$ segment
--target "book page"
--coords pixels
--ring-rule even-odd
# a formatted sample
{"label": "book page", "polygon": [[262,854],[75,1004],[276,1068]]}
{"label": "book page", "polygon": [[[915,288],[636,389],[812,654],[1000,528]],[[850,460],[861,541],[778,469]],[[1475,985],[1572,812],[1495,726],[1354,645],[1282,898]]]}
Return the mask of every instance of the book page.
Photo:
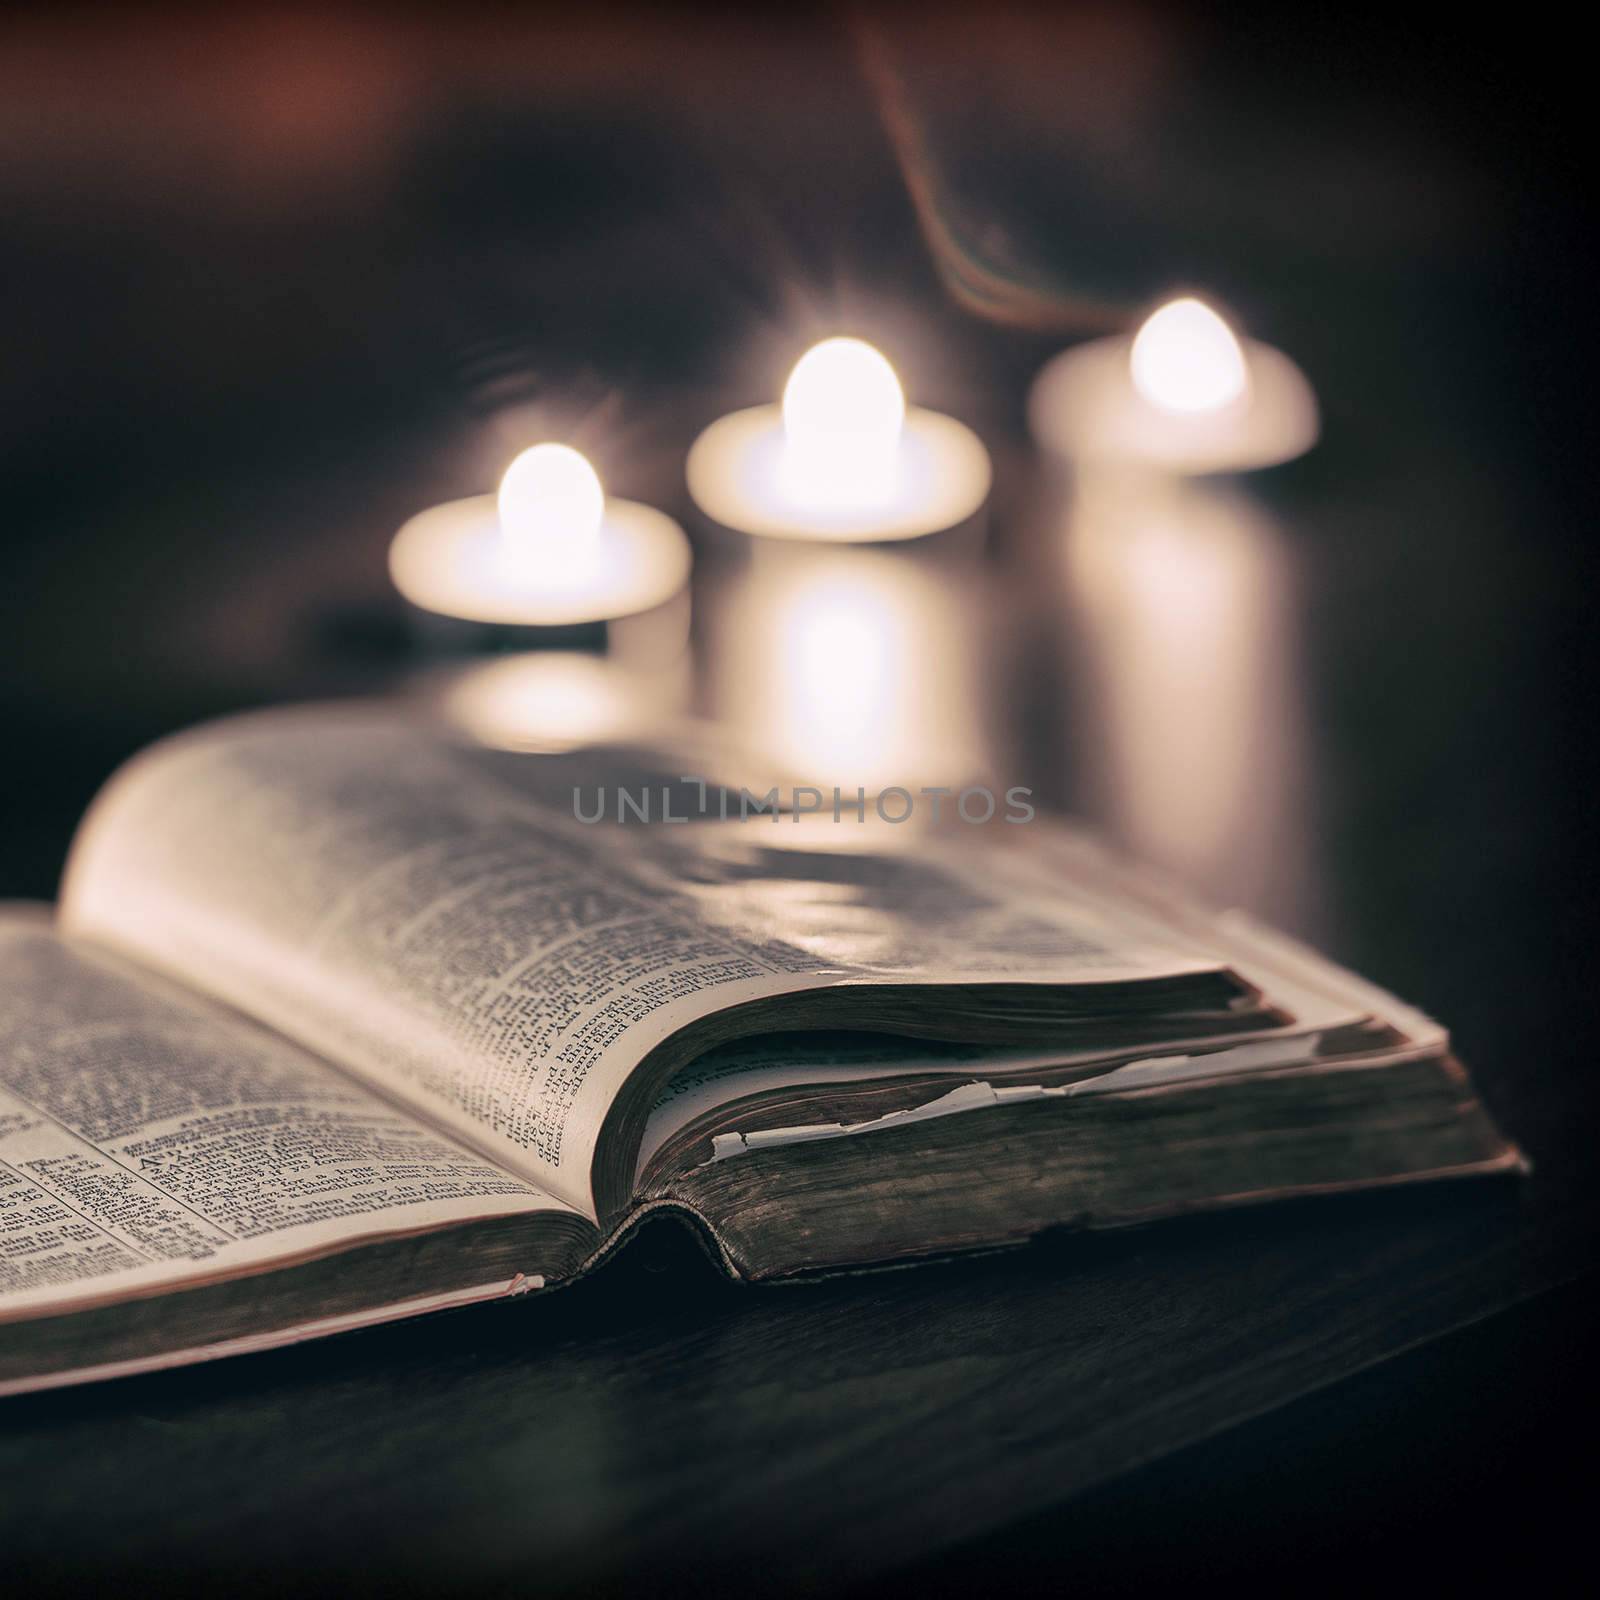
{"label": "book page", "polygon": [[[1100,908],[1131,936],[1152,942],[1180,933],[1227,962],[1231,970],[1269,995],[1294,1020],[1277,1029],[1206,1038],[1194,1054],[1177,1039],[1149,1052],[1022,1048],[895,1040],[859,1034],[774,1035],[717,1047],[674,1075],[656,1096],[636,1160],[636,1183],[659,1150],[696,1121],[737,1102],[775,1093],[801,1093],[904,1077],[998,1082],[1000,1097],[1024,1092],[1032,1070],[1059,1080],[1063,1069],[1081,1068],[1094,1074],[1072,1086],[1036,1091],[1058,1095],[1111,1092],[1192,1078],[1314,1065],[1324,1041],[1346,1033],[1345,1050],[1382,1046],[1390,1058],[1437,1056],[1449,1046],[1446,1031],[1415,1008],[1237,911],[1219,911],[1192,898],[1151,870],[1119,858],[1092,836],[1057,819],[1040,819],[1021,864],[1032,880],[1031,895],[1069,883],[1079,909]],[[977,1094],[964,1103],[944,1089],[928,1089],[929,1102],[953,1111],[997,1103]],[[1019,864],[989,855],[985,870],[1007,879]],[[787,1130],[788,1139],[828,1136],[835,1130],[821,1126]],[[1020,885],[1012,904],[1027,904],[1031,889]],[[758,1137],[773,1143],[777,1129]]]}
{"label": "book page", "polygon": [[693,1020],[748,1001],[886,979],[1084,983],[1217,969],[1215,958],[1153,947],[1099,912],[1047,895],[1023,873],[997,893],[956,848],[928,857],[898,830],[802,829],[768,820],[657,827],[584,826],[534,792],[561,768],[465,750],[395,710],[354,706],[269,713],[229,721],[167,743],[133,762],[98,801],[74,849],[63,907],[67,924],[230,1002],[375,1084],[594,1218],[591,1170],[602,1122],[626,1080],[648,1053]]}
{"label": "book page", "polygon": [[104,1299],[142,1294],[341,1248],[354,1241],[474,1219],[557,1209],[552,1198],[439,1134],[286,1041],[108,953],[61,938],[43,916],[0,916],[0,1321],[77,1309]]}

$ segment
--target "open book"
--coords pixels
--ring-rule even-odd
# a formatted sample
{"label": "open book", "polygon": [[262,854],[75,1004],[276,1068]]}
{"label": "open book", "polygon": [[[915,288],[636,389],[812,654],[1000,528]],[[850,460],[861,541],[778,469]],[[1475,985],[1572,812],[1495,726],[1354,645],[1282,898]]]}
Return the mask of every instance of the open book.
{"label": "open book", "polygon": [[1200,908],[1058,822],[944,828],[759,815],[651,825],[579,822],[570,766],[472,750],[392,709],[355,706],[261,713],[163,742],[115,777],[79,831],[57,918],[34,906],[0,913],[0,1393],[254,1349],[443,1307],[542,1290],[574,1278],[655,1209],[691,1217],[732,1274],[764,1280],[1002,1245],[1055,1226],[1108,1226],[1266,1198],[1504,1170],[1520,1162],[1480,1107],[1440,1028],[1410,1007],[1240,916]]}

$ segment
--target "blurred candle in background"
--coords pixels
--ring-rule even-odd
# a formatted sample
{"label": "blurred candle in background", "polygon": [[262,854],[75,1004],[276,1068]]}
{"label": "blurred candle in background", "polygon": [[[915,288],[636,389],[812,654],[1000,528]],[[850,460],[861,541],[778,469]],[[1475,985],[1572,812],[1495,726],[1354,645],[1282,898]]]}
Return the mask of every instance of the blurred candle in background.
{"label": "blurred candle in background", "polygon": [[888,360],[869,344],[854,338],[831,338],[807,350],[791,372],[780,405],[764,405],[734,412],[713,423],[695,441],[687,461],[688,487],[699,510],[718,527],[765,538],[850,543],[894,542],[919,538],[974,523],[987,498],[992,475],[988,453],[973,431],[951,417],[907,404],[898,378]]}
{"label": "blurred candle in background", "polygon": [[1037,376],[1029,398],[1029,423],[1040,446],[1080,468],[1130,468],[1185,476],[1261,469],[1300,456],[1316,442],[1319,425],[1315,399],[1308,381],[1289,357],[1268,344],[1240,338],[1217,311],[1195,297],[1181,297],[1162,305],[1132,336],[1096,340],[1057,355]]}
{"label": "blurred candle in background", "polygon": [[414,696],[470,740],[512,751],[553,752],[666,735],[686,712],[691,693],[688,653],[690,547],[676,521],[646,505],[606,496],[594,467],[567,444],[540,443],[515,456],[495,493],[436,505],[407,521],[389,549],[392,580],[412,608],[423,656],[434,663],[412,684]]}
{"label": "blurred candle in background", "polygon": [[424,617],[478,625],[473,637],[500,649],[520,629],[519,643],[538,645],[541,630],[556,638],[560,631],[646,619],[679,602],[686,618],[691,554],[684,532],[672,518],[646,505],[605,495],[591,463],[567,445],[543,442],[519,454],[504,473],[498,493],[448,502],[415,515],[397,532],[389,553],[390,572],[397,589]]}
{"label": "blurred candle in background", "polygon": [[709,707],[755,778],[843,791],[844,798],[968,779],[984,771],[982,654],[977,642],[986,618],[983,579],[965,558],[978,549],[992,473],[988,451],[968,427],[948,416],[907,404],[898,375],[882,353],[858,338],[829,338],[807,350],[792,369],[780,402],[735,412],[716,421],[696,440],[686,464],[690,495],[713,528],[745,539],[707,609]]}

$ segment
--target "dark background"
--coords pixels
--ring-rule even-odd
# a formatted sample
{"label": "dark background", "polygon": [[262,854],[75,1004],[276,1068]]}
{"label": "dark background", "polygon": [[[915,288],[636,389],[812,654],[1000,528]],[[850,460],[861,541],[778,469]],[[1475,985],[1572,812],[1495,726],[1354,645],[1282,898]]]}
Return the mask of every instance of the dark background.
{"label": "dark background", "polygon": [[[972,1302],[1041,1327],[1101,1302],[1098,1273],[1158,1284],[1191,1251],[1218,1264],[1201,1299],[1107,1334],[1179,1350],[1197,1305],[1257,1331],[1182,1380],[1232,1397],[1147,1444],[1066,1468],[1039,1439],[1072,1427],[1071,1372],[1045,1377],[999,1337],[976,1391],[955,1380],[938,1458],[975,1485],[944,1533],[881,1507],[885,1558],[830,1567],[822,1535],[784,1576],[982,1586],[998,1565],[1102,1589],[1205,1571],[1349,1574],[1412,1552],[1451,1577],[1524,1574],[1582,1534],[1563,1457],[1594,1437],[1586,1286],[1592,1269],[1593,1019],[1593,345],[1588,53],[1551,30],[1460,12],[1435,21],[1139,7],[794,12],[478,10],[26,11],[0,26],[0,750],[4,751],[0,894],[50,897],[80,810],[120,759],[168,729],[248,703],[384,686],[407,658],[382,562],[392,529],[423,503],[488,487],[502,464],[508,413],[585,444],[612,488],[687,515],[680,463],[694,432],[720,411],[771,396],[810,337],[861,328],[891,351],[912,395],[978,427],[1000,464],[990,561],[1016,587],[1024,660],[994,713],[1042,792],[1138,844],[1137,831],[1096,782],[1096,745],[1072,713],[1072,601],[1027,580],[1052,515],[1021,410],[1031,374],[1070,339],[1130,326],[1163,292],[1199,287],[1305,366],[1325,410],[1319,450],[1251,483],[1284,566],[1297,669],[1289,716],[1305,768],[1291,821],[1258,836],[1243,815],[1223,856],[1183,863],[1202,886],[1272,915],[1448,1022],[1494,1113],[1535,1159],[1535,1177],[1482,1214],[1409,1203],[1218,1227],[1106,1261],[1047,1245],[1004,1268],[929,1268],[915,1289],[826,1290],[813,1307],[819,1407],[850,1411],[853,1350],[901,1422],[938,1390],[896,1387],[896,1341],[915,1306]],[[351,1424],[369,1366],[402,1435],[464,1326],[516,1380],[512,1336],[473,1316],[317,1351],[8,1408],[30,1521],[21,1548],[59,1581],[129,1565],[179,1583],[272,1547],[272,1508],[319,1537],[276,1549],[299,1572],[336,1564],[394,1577],[411,1553],[479,1541],[467,1578],[508,1583],[541,1546],[507,1494],[444,1468],[423,1511],[370,1462],[396,1440]],[[753,1547],[828,1524],[824,1470],[768,1473],[791,1401],[772,1351],[795,1334],[662,1245],[556,1316],[555,1349],[626,1322],[614,1360],[661,1361],[660,1391],[708,1383],[696,1341],[736,1326],[715,1381],[749,1400],[729,1455],[750,1488],[688,1474]],[[1343,1356],[1272,1395],[1338,1382],[1252,1423],[1240,1375],[1268,1370],[1283,1348],[1260,1330],[1258,1263],[1326,1249],[1330,1284],[1379,1237],[1417,1241],[1413,1276],[1464,1232],[1505,1246],[1500,1267],[1467,1264],[1449,1306],[1405,1324],[1400,1286],[1353,1277],[1340,1316],[1372,1295]],[[277,1501],[152,1542],[111,1511],[104,1536],[64,1550],[60,1530],[134,1474],[140,1517],[243,1482],[261,1408],[276,1416]],[[905,1467],[918,1435],[889,1421],[857,1441],[880,1479]],[[332,1413],[315,1476],[294,1465],[298,1406]],[[656,1550],[653,1580],[671,1587],[670,1549],[602,1519],[612,1552]],[[1100,1428],[1141,1407],[1139,1377],[1123,1372]],[[1039,1438],[987,1429],[1008,1406],[1039,1421]],[[1281,771],[1276,724],[1241,759]],[[670,1428],[695,1409],[681,1396],[637,1424]],[[1005,1469],[1021,1461],[1042,1475],[1020,1496]],[[576,1515],[616,1492],[602,1472]]]}

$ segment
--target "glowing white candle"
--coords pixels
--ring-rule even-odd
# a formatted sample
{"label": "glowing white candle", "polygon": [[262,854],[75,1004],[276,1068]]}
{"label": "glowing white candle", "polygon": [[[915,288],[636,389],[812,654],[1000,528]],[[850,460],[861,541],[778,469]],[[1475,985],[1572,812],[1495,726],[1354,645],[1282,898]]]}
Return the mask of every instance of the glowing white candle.
{"label": "glowing white candle", "polygon": [[1145,321],[1133,338],[1104,338],[1068,351],[1049,362],[1036,379],[1028,404],[1031,426],[1040,443],[1077,462],[1142,466],[1183,474],[1241,471],[1273,465],[1304,453],[1317,440],[1317,405],[1306,378],[1286,355],[1267,344],[1239,338],[1217,310],[1188,295],[1164,304]]}
{"label": "glowing white candle", "polygon": [[424,611],[471,622],[531,627],[563,627],[626,618],[658,608],[684,591],[692,561],[687,539],[676,521],[651,507],[606,496],[591,464],[576,449],[544,442],[521,453],[507,469],[496,495],[481,495],[432,507],[409,520],[397,533],[390,550],[390,573],[401,594]]}
{"label": "glowing white candle", "polygon": [[735,412],[716,421],[697,438],[687,461],[688,488],[700,509],[715,522],[744,533],[773,538],[868,542],[907,540],[951,528],[970,519],[986,500],[992,475],[987,450],[965,425],[938,413],[907,405],[899,379],[887,359],[871,345],[854,338],[831,338],[807,350],[791,373],[780,406],[768,405]]}

